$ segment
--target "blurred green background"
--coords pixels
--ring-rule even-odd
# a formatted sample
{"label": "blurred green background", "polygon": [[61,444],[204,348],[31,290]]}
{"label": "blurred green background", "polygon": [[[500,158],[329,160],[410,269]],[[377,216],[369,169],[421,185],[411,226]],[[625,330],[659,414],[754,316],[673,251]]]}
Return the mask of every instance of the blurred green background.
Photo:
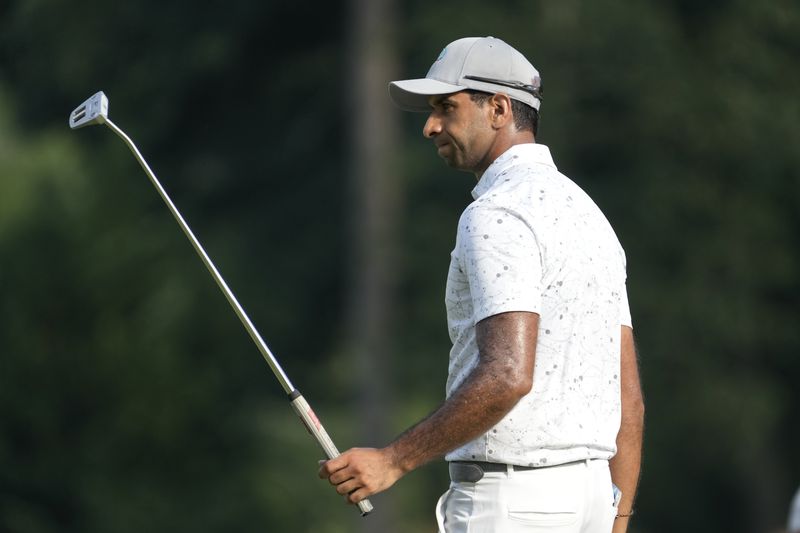
{"label": "blurred green background", "polygon": [[523,51],[543,74],[545,94],[539,141],[550,146],[559,168],[590,193],[612,222],[627,253],[630,295],[648,409],[644,469],[633,532],[778,532],[784,527],[792,493],[800,483],[800,246],[800,4],[793,0],[636,0],[482,1],[361,0],[317,2],[8,0],[0,4],[0,531],[23,532],[434,532],[433,504],[449,483],[443,461],[423,467],[374,500],[376,512],[364,521],[315,476],[320,452],[290,410],[280,387],[125,145],[104,127],[69,131],[67,113],[98,89],[110,96],[110,117],[134,139],[297,387],[304,392],[340,448],[383,444],[434,408],[443,397],[448,347],[443,305],[444,282],[458,218],[475,178],[447,169],[421,134],[424,116],[401,114],[388,102],[387,81],[423,75],[444,44],[463,36],[495,35]]}

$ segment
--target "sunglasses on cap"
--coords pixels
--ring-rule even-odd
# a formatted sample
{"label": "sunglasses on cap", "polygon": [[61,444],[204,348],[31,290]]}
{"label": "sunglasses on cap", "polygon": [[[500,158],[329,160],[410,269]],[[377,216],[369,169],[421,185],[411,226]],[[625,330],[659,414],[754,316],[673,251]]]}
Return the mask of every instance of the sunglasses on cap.
{"label": "sunglasses on cap", "polygon": [[541,101],[543,101],[543,90],[541,85],[536,85],[526,84],[519,82],[514,82],[496,79],[477,76],[468,75],[463,77],[470,80],[494,84],[516,89],[521,90],[530,94]]}

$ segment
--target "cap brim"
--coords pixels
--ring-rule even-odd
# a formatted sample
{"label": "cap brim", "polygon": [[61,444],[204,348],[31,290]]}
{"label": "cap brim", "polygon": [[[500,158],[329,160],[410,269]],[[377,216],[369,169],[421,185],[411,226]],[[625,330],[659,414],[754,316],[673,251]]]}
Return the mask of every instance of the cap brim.
{"label": "cap brim", "polygon": [[396,81],[390,82],[389,87],[390,96],[396,105],[403,110],[414,112],[427,112],[431,110],[428,100],[429,96],[450,94],[464,90],[467,87],[447,83],[432,79],[426,78],[418,79]]}

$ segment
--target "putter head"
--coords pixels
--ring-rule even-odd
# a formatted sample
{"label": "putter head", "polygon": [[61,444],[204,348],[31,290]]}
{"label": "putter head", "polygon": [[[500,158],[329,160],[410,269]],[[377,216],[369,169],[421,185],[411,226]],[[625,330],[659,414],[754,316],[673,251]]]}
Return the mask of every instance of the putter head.
{"label": "putter head", "polygon": [[108,99],[102,91],[99,91],[73,110],[69,118],[69,124],[71,129],[75,129],[96,124],[103,124],[106,120],[108,113],[109,104]]}

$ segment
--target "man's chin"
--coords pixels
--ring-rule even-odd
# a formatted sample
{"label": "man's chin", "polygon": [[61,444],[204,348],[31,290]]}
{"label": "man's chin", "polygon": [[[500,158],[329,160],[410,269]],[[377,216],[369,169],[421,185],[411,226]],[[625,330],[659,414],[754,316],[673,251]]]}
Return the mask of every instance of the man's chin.
{"label": "man's chin", "polygon": [[465,167],[462,161],[457,160],[451,157],[446,157],[442,156],[442,159],[446,162],[447,166],[455,170],[469,172],[472,170]]}
{"label": "man's chin", "polygon": [[469,172],[472,170],[465,167],[464,161],[460,158],[452,151],[452,147],[448,145],[443,145],[438,151],[439,156],[446,164],[449,167],[456,170]]}
{"label": "man's chin", "polygon": [[441,150],[438,155],[451,168],[460,169],[460,161],[451,153],[443,153]]}

